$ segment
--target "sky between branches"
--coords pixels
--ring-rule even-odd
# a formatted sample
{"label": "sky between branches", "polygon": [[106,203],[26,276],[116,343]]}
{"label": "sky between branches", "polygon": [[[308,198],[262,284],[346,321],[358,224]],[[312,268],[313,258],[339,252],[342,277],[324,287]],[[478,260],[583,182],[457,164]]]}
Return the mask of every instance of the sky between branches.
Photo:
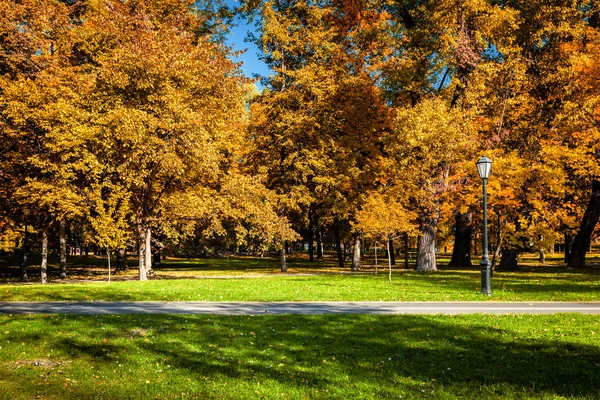
{"label": "sky between branches", "polygon": [[[248,32],[254,30],[253,25],[248,25],[246,21],[241,18],[237,17],[235,21],[236,26],[233,27],[230,32],[227,39],[227,44],[231,46],[237,51],[241,51],[245,50],[246,51],[234,60],[243,62],[241,68],[245,76],[252,77],[256,74],[263,76],[267,76],[269,73],[269,69],[265,63],[259,59],[259,50],[255,44],[246,40]],[[232,0],[227,1],[228,6],[234,7],[240,4],[236,1]],[[262,88],[261,82],[257,82],[257,87]]]}

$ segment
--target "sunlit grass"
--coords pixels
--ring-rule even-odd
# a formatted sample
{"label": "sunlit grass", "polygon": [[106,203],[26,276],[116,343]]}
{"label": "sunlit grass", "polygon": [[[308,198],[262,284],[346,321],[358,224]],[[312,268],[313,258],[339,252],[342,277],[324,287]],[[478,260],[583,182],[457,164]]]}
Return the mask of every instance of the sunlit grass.
{"label": "sunlit grass", "polygon": [[[280,273],[278,261],[272,258],[244,257],[193,259],[165,259],[149,282],[136,282],[137,272],[133,267],[124,273],[113,274],[109,286],[107,270],[102,264],[105,260],[99,257],[72,258],[67,281],[59,280],[55,268],[49,285],[19,284],[15,274],[16,268],[4,280],[7,284],[0,285],[0,301],[101,300],[228,301],[471,301],[475,300],[522,301],[544,300],[567,301],[600,301],[600,269],[568,270],[560,263],[557,255],[542,266],[527,258],[517,272],[497,272],[492,279],[493,296],[489,298],[480,295],[481,277],[478,268],[464,269],[450,269],[442,264],[442,270],[434,273],[421,273],[397,267],[393,271],[392,284],[388,284],[387,269],[379,268],[376,276],[374,266],[365,261],[361,273],[350,273],[347,269],[341,270],[332,259],[311,263],[304,257],[290,258],[288,273]],[[30,270],[30,280],[36,283],[36,268]]]}
{"label": "sunlit grass", "polygon": [[127,281],[112,282],[68,283],[41,285],[8,284],[0,286],[0,301],[96,300],[113,301],[155,300],[172,301],[479,301],[483,300],[514,301],[552,300],[557,301],[600,301],[600,276],[596,273],[537,273],[533,272],[497,273],[492,280],[493,297],[489,298],[480,294],[480,273],[476,271],[442,271],[434,273],[396,272],[393,276],[392,284],[388,284],[387,275],[360,274],[277,275],[229,278],[165,279],[156,278],[147,282]]}
{"label": "sunlit grass", "polygon": [[[366,399],[397,398],[482,399],[550,399],[565,398],[594,399],[600,391],[600,348],[597,340],[600,324],[595,316],[565,314],[549,316],[370,316],[366,315],[241,317],[177,315],[102,316],[0,316],[0,399],[43,399],[218,399],[281,398]],[[122,280],[108,284],[100,259],[88,258],[74,268],[68,281],[47,285],[7,283],[0,286],[0,300],[45,300],[314,301],[318,300],[425,301],[488,300],[480,294],[480,273],[476,268],[425,273],[395,269],[391,286],[383,269],[375,276],[373,266],[364,266],[363,273],[352,274],[339,270],[331,260],[312,264],[301,258],[291,260],[289,274],[280,274],[276,259],[243,258],[166,261],[149,282],[136,282],[134,269],[117,276]],[[596,270],[577,271],[565,269],[557,259],[540,266],[533,260],[518,272],[497,273],[492,280],[493,300],[600,300],[600,272]]]}
{"label": "sunlit grass", "polygon": [[13,399],[138,399],[223,399],[279,398],[368,399],[397,398],[482,399],[550,399],[567,398],[594,399],[600,391],[600,348],[597,337],[600,333],[600,322],[593,316],[563,314],[550,316],[379,316],[357,315],[335,316],[185,316],[179,315],[125,316],[0,316],[0,398]]}

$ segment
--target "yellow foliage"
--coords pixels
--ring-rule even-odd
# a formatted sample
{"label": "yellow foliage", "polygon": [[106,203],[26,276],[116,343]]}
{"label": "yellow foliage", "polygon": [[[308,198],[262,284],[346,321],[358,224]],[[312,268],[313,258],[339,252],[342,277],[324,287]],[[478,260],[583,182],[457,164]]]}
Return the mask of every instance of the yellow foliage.
{"label": "yellow foliage", "polygon": [[368,196],[360,210],[356,213],[353,225],[356,230],[363,232],[365,236],[383,241],[391,239],[396,235],[400,233],[406,233],[413,236],[416,232],[416,225],[412,222],[414,218],[413,214],[408,211],[391,196],[375,192]]}

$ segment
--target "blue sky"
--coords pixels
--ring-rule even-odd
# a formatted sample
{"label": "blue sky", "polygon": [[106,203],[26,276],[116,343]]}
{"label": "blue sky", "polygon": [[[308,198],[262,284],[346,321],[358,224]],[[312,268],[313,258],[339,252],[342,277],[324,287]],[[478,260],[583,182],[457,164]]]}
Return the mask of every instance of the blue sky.
{"label": "blue sky", "polygon": [[[237,25],[232,29],[228,38],[227,43],[232,46],[236,50],[247,50],[235,60],[243,62],[241,69],[245,76],[251,77],[255,74],[258,74],[262,76],[268,76],[269,70],[267,66],[259,59],[258,48],[253,43],[245,41],[248,32],[254,29],[252,25],[247,25],[246,21],[238,19],[235,21]],[[235,1],[228,0],[228,5],[235,5]]]}

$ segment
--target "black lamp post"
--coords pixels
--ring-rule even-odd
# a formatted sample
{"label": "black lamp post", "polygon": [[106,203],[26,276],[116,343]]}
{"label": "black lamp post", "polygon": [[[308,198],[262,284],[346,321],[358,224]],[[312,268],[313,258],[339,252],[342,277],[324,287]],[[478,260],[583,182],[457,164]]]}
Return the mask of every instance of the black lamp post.
{"label": "black lamp post", "polygon": [[29,209],[25,208],[23,211],[24,219],[24,236],[22,248],[22,262],[20,268],[20,279],[25,282],[28,280],[27,273],[27,269],[28,247],[28,221]]}
{"label": "black lamp post", "polygon": [[483,155],[476,163],[479,175],[483,182],[483,239],[482,237],[483,251],[482,260],[480,264],[482,277],[482,286],[481,293],[489,296],[491,295],[490,276],[490,263],[488,255],[487,221],[487,183],[491,170],[492,161]]}

